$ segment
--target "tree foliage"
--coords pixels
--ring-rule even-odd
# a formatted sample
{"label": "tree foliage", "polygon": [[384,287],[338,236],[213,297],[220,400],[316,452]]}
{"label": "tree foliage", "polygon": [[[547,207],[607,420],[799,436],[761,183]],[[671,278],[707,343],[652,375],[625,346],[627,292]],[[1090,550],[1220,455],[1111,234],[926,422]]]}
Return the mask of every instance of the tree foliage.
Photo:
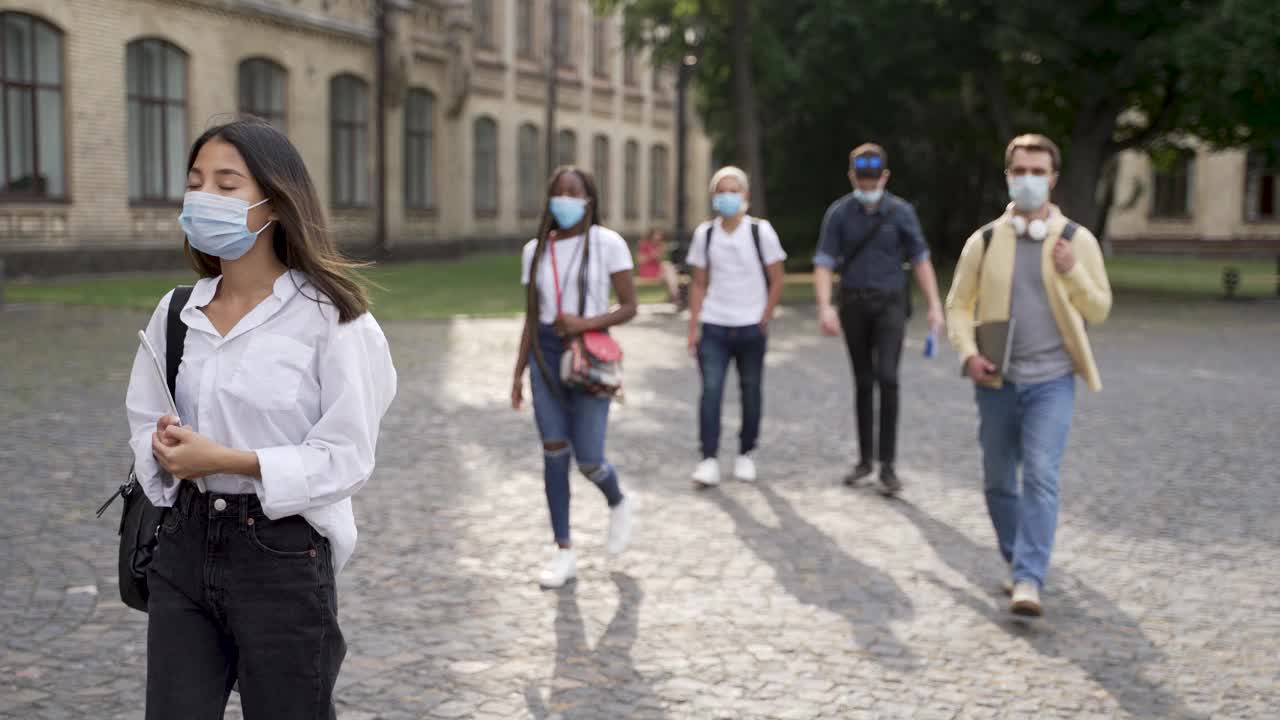
{"label": "tree foliage", "polygon": [[[1271,143],[1280,138],[1280,3],[1268,0],[1018,0],[756,0],[752,5],[751,58],[762,129],[760,140],[773,218],[797,252],[813,243],[825,207],[847,190],[847,151],[861,141],[875,140],[888,148],[893,190],[916,203],[936,250],[953,255],[971,230],[1001,210],[1006,198],[1002,170],[1004,144],[1017,132],[1043,132],[1059,142],[1065,157],[1056,198],[1077,220],[1099,229],[1117,192],[1109,181],[1117,152],[1127,149],[1152,149],[1190,134],[1218,146]],[[737,162],[730,0],[597,0],[602,9],[622,8],[628,42],[653,47],[659,58],[674,60],[683,55],[683,28],[703,29],[697,78],[698,108],[724,159]],[[651,31],[663,22],[674,31],[659,38]]]}

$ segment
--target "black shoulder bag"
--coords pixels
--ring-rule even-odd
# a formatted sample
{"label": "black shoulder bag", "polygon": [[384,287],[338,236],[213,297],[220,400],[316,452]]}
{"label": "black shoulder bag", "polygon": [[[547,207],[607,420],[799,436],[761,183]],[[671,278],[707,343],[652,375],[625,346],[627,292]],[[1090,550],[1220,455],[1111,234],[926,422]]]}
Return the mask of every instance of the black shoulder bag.
{"label": "black shoulder bag", "polygon": [[[149,592],[146,571],[152,560],[157,539],[157,533],[168,509],[154,506],[143,490],[131,464],[127,479],[97,511],[97,517],[101,517],[117,496],[123,500],[123,508],[119,530],[120,537],[118,570],[121,599],[128,607],[147,612]],[[187,327],[179,317],[188,300],[192,290],[191,286],[178,286],[172,294],[166,320],[166,378],[171,395],[175,393],[177,372],[183,355]]]}

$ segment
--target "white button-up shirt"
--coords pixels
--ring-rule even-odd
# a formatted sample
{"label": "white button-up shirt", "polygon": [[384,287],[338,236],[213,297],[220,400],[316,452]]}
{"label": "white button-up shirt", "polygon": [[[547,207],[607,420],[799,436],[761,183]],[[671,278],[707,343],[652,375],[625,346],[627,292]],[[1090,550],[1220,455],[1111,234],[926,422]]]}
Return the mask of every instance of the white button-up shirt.
{"label": "white button-up shirt", "polygon": [[[358,537],[350,498],[371,476],[380,422],[396,392],[397,376],[383,331],[370,313],[340,325],[337,311],[301,273],[289,270],[275,282],[272,295],[253,308],[224,338],[201,309],[213,299],[221,277],[198,280],[180,318],[189,327],[176,383],[176,403],[181,422],[223,446],[257,453],[262,478],[214,474],[203,479],[210,493],[256,493],[266,515],[273,520],[298,513],[332,544],[335,573],[349,560]],[[146,494],[156,506],[173,506],[180,486],[160,468],[151,450],[151,439],[158,419],[169,413],[164,387],[145,348],[140,347],[134,362],[126,401],[136,473]],[[166,352],[166,320],[172,291],[160,301],[145,331],[163,366]]]}

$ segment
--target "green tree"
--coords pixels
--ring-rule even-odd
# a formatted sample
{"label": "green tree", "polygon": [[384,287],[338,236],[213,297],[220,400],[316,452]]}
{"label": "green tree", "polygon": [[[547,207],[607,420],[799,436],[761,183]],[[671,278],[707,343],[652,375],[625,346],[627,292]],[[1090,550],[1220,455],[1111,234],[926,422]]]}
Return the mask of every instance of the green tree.
{"label": "green tree", "polygon": [[701,22],[706,29],[698,78],[699,108],[720,149],[736,148],[732,159],[748,166],[754,161],[744,147],[756,141],[740,124],[739,100],[733,38],[746,36],[760,121],[759,146],[774,218],[790,244],[815,236],[826,205],[847,190],[845,153],[860,140],[878,140],[889,149],[893,189],[915,201],[935,247],[953,254],[971,230],[1001,209],[1007,198],[1001,173],[1003,144],[1019,132],[1044,132],[1061,144],[1065,158],[1056,198],[1071,216],[1100,230],[1116,191],[1109,180],[1119,151],[1151,148],[1185,134],[1219,145],[1263,144],[1280,139],[1280,3],[1270,0],[1018,0],[755,0],[748,32],[733,32],[731,0],[615,0],[604,4],[623,7],[629,36],[642,43],[646,34],[632,31],[655,22]]}

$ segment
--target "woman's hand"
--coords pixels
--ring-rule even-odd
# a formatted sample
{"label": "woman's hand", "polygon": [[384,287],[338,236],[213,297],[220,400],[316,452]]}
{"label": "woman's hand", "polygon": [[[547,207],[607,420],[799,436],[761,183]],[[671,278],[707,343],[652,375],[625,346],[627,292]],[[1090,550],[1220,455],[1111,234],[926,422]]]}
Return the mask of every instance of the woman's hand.
{"label": "woman's hand", "polygon": [[187,427],[179,426],[175,423],[167,425],[163,432],[154,432],[152,446],[154,454],[161,466],[175,477],[184,480],[191,480],[218,473],[226,466],[228,449]]}
{"label": "woman's hand", "polygon": [[166,415],[157,422],[156,434],[160,436],[161,441],[168,446],[175,444],[165,438],[164,434],[168,427],[173,426],[180,426],[180,422],[178,417],[171,415]]}
{"label": "woman's hand", "polygon": [[517,372],[514,377],[511,393],[511,402],[513,410],[521,410],[523,403],[523,372]]}
{"label": "woman's hand", "polygon": [[576,315],[562,314],[557,319],[555,323],[556,334],[562,337],[576,337],[592,329],[591,325],[589,321]]}

